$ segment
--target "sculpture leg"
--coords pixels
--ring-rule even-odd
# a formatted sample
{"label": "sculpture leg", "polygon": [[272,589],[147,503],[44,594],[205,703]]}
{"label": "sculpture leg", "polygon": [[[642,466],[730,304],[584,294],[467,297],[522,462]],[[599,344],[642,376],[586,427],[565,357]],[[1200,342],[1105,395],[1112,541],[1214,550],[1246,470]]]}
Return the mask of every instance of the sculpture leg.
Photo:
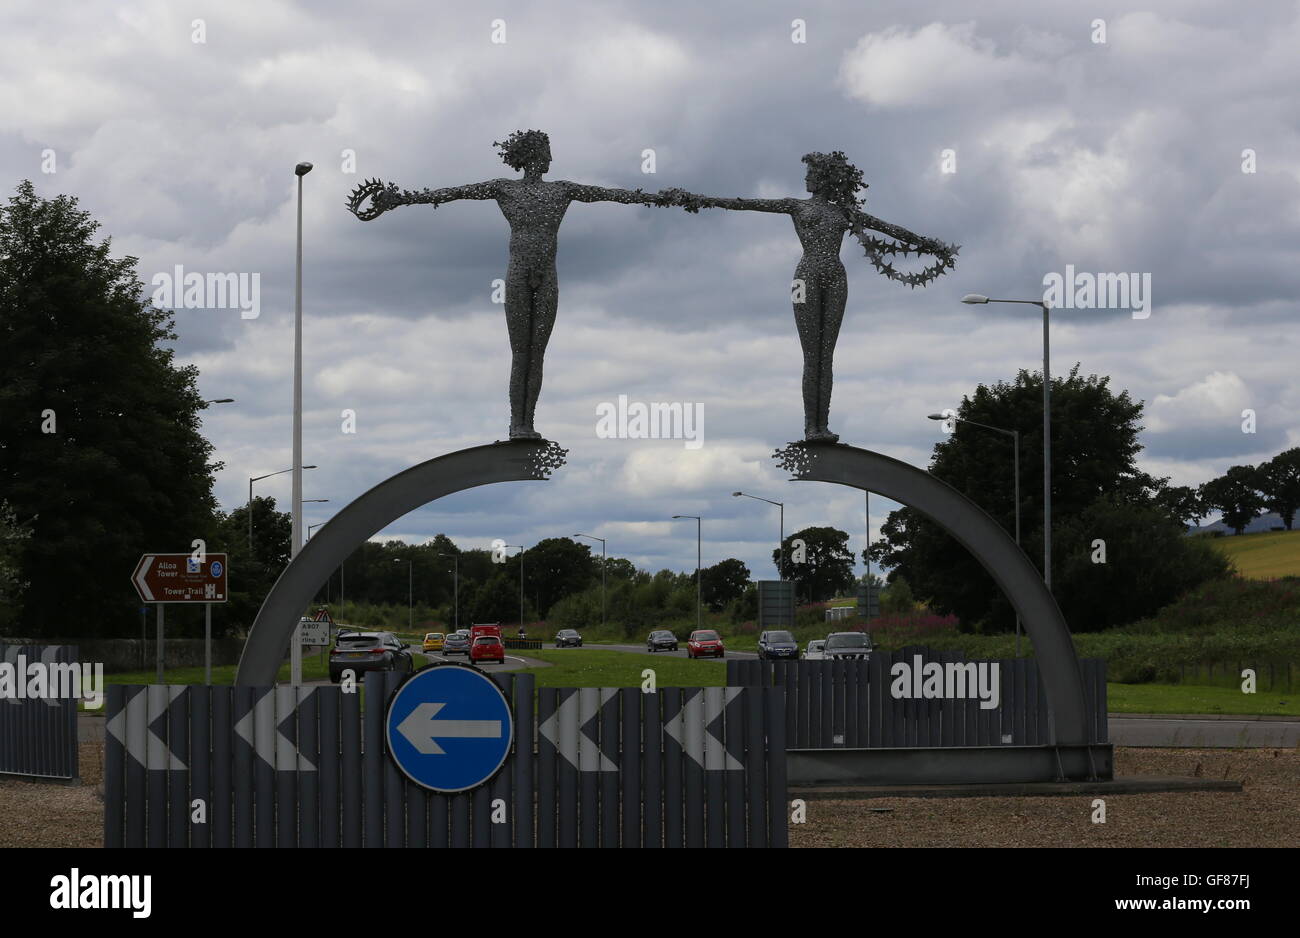
{"label": "sculpture leg", "polygon": [[544,356],[555,321],[558,308],[558,281],[553,267],[533,293],[533,313],[531,328],[529,363],[525,384],[524,429],[532,432],[539,438],[533,429],[535,410],[542,384]]}
{"label": "sculpture leg", "polygon": [[510,419],[510,439],[530,438],[531,423],[527,415],[527,383],[531,366],[534,311],[533,292],[528,271],[511,263],[507,273],[507,286],[504,306],[510,346],[512,354],[509,384]]}
{"label": "sculpture leg", "polygon": [[822,293],[822,314],[820,336],[817,399],[817,429],[820,438],[834,442],[839,437],[829,431],[829,410],[833,380],[833,356],[844,314],[847,298],[847,279],[842,267],[837,274],[825,287]]}
{"label": "sculpture leg", "polygon": [[833,323],[834,327],[828,341],[833,349],[843,311],[843,289],[841,289],[839,303],[833,310],[828,310],[836,295],[822,283],[822,278],[799,269],[795,276],[805,280],[804,303],[793,303],[794,316],[803,354],[802,388],[805,418],[805,440],[833,440],[838,438],[827,430],[826,422],[829,405],[830,369],[830,357],[824,353],[828,338],[827,325]]}

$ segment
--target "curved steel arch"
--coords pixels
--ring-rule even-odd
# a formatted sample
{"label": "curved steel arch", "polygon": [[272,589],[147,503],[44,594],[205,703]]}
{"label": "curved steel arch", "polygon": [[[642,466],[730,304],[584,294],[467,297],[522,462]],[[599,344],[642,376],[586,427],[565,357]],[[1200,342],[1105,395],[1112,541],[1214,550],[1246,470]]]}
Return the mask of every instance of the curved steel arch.
{"label": "curved steel arch", "polygon": [[832,482],[870,491],[918,510],[933,520],[964,545],[987,570],[1017,610],[1033,642],[1049,708],[1049,727],[1053,744],[1065,745],[1089,743],[1087,714],[1081,671],[1069,629],[1059,608],[1040,575],[1012,538],[981,508],[951,486],[923,470],[875,452],[841,444],[795,442],[774,454],[780,464],[798,480]]}
{"label": "curved steel arch", "polygon": [[299,618],[328,576],[361,544],[403,515],[443,496],[486,484],[510,481],[544,480],[563,463],[566,452],[553,442],[542,440],[511,440],[453,452],[421,463],[380,483],[346,506],[308,541],[282,573],[262,605],[243,649],[235,681],[237,685],[273,685]]}

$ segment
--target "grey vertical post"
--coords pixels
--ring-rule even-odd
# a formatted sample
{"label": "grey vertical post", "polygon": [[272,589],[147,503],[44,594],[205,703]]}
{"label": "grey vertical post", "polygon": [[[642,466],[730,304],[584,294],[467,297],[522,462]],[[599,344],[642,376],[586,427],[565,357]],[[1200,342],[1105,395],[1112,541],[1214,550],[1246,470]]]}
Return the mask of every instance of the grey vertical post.
{"label": "grey vertical post", "polygon": [[[148,808],[147,803],[149,774],[147,764],[133,758],[127,760],[125,778],[127,794],[124,845],[128,848],[144,847],[147,842],[148,820]],[[138,709],[134,713],[128,710],[126,726],[127,750],[133,753],[146,754],[147,716]],[[147,696],[140,700],[135,699],[142,695],[148,695],[148,686],[127,687],[128,700],[125,705],[129,707],[133,702],[137,708],[147,704]]]}
{"label": "grey vertical post", "polygon": [[817,745],[824,748],[832,747],[835,728],[836,664],[840,667],[842,674],[842,661],[827,661],[822,663],[821,674],[821,738]]}
{"label": "grey vertical post", "polygon": [[794,688],[787,686],[787,693],[793,690],[795,698],[793,705],[797,710],[797,736],[795,740],[795,748],[812,748],[813,717],[812,690],[814,683],[814,669],[815,662],[803,661],[797,672],[798,676],[797,683]]}
{"label": "grey vertical post", "polygon": [[642,806],[643,810],[642,833],[642,845],[657,848],[663,846],[662,775],[662,752],[665,745],[661,713],[661,693],[642,694],[638,691],[644,754]]}
{"label": "grey vertical post", "polygon": [[[560,802],[556,790],[557,753],[555,743],[539,733],[537,741],[537,847],[552,848],[558,846],[557,818]],[[559,689],[553,688],[541,688],[538,693],[537,723],[539,727],[552,718],[558,706]]]}
{"label": "grey vertical post", "polygon": [[702,687],[683,690],[685,698],[682,713],[682,734],[686,757],[683,761],[685,781],[685,835],[687,848],[705,846],[704,813],[704,728],[703,720],[704,700]]}
{"label": "grey vertical post", "polygon": [[765,725],[768,737],[768,750],[766,756],[768,772],[769,846],[783,848],[788,847],[788,797],[786,767],[783,710],[784,703],[781,691],[766,688],[754,692],[762,695],[767,703]]}
{"label": "grey vertical post", "polygon": [[1097,659],[1094,663],[1094,676],[1096,691],[1096,723],[1097,731],[1096,742],[1103,744],[1108,743],[1108,705],[1107,662],[1103,659]]}
{"label": "grey vertical post", "polygon": [[[188,692],[190,711],[190,757],[187,761],[190,769],[190,801],[201,800],[204,807],[204,823],[189,823],[190,844],[194,847],[210,847],[211,825],[213,821],[213,803],[210,777],[211,767],[210,705],[211,687],[204,687],[190,687]],[[183,817],[189,822],[188,804]]]}
{"label": "grey vertical post", "polygon": [[339,729],[339,705],[341,692],[339,688],[332,686],[318,688],[314,698],[317,702],[318,718],[318,753],[320,757],[317,763],[319,816],[320,820],[319,846],[332,848],[341,846],[340,829],[341,806],[339,777],[341,748]]}
{"label": "grey vertical post", "polygon": [[[888,677],[888,669],[882,653],[876,652],[868,659],[867,674],[868,721],[863,745],[874,748],[882,746],[882,728],[884,724],[885,699],[888,695],[887,681]],[[789,707],[788,699],[785,707]]]}
{"label": "grey vertical post", "polygon": [[1026,662],[1025,673],[1025,704],[1026,708],[1025,727],[1025,745],[1042,745],[1046,742],[1038,734],[1040,691],[1036,661],[1032,660]]}
{"label": "grey vertical post", "polygon": [[363,845],[363,826],[364,804],[361,782],[362,768],[362,741],[359,693],[355,687],[352,692],[339,691],[341,755],[341,800],[340,805],[342,846],[346,848],[357,848]]}
{"label": "grey vertical post", "polygon": [[[104,775],[104,847],[116,848],[124,846],[125,803],[126,797],[125,773],[126,755],[123,745],[113,733],[105,733]],[[111,684],[106,687],[105,711],[107,721],[111,721],[123,713],[126,703],[126,686]]]}
{"label": "grey vertical post", "polygon": [[[598,747],[582,745],[580,740],[578,748],[580,801],[579,817],[580,847],[599,847],[599,828],[598,783],[600,763]],[[599,688],[578,688],[578,715],[575,730],[575,740],[582,728],[599,716]],[[598,720],[592,724],[592,730],[599,732]]]}
{"label": "grey vertical post", "polygon": [[[513,845],[514,838],[513,831],[517,819],[513,795],[513,777],[515,753],[512,748],[504,765],[490,783],[491,797],[494,802],[500,799],[506,806],[506,824],[491,823],[490,830],[491,847],[509,847]],[[512,706],[515,692],[514,675],[507,672],[492,674],[492,680],[500,689]],[[514,731],[514,742],[511,747],[517,747],[520,735],[524,732],[516,723]]]}
{"label": "grey vertical post", "polygon": [[400,847],[404,845],[407,822],[405,814],[407,809],[404,801],[405,787],[405,778],[392,759],[388,758],[386,734],[384,730],[387,702],[403,679],[403,675],[396,672],[380,672],[383,691],[382,697],[370,700],[367,711],[374,707],[380,711],[379,732],[378,736],[383,770],[383,800],[386,818],[385,833],[385,846]]}
{"label": "grey vertical post", "polygon": [[[902,747],[908,745],[906,729],[906,708],[909,700],[895,698],[891,691],[888,697],[889,712],[890,716],[888,737],[884,745],[888,747]],[[898,663],[904,661],[905,652],[897,652],[892,655],[893,663]]]}
{"label": "grey vertical post", "polygon": [[577,706],[579,701],[571,699],[580,691],[561,689],[557,701],[558,715],[557,719],[559,740],[557,766],[559,779],[558,818],[558,847],[578,847],[578,821],[579,803],[577,762],[579,722]]}
{"label": "grey vertical post", "polygon": [[[620,777],[617,771],[601,771],[599,775],[601,791],[601,847],[618,847],[620,836],[619,823]],[[602,751],[621,753],[619,706],[620,696],[618,688],[601,688],[600,693],[600,735]],[[637,789],[633,785],[632,794]]]}
{"label": "grey vertical post", "polygon": [[721,735],[725,726],[725,712],[723,716],[723,727],[719,727],[717,735],[707,732],[707,715],[716,712],[722,712],[724,700],[724,688],[708,687],[701,690],[699,696],[702,700],[702,713],[700,723],[704,746],[704,766],[706,825],[706,842],[709,847],[725,847],[726,792],[723,779],[726,763]]}
{"label": "grey vertical post", "polygon": [[[645,796],[641,775],[643,745],[641,737],[641,699],[643,695],[639,687],[630,687],[619,690],[622,719],[620,738],[620,757],[618,779],[618,791],[622,801],[622,823],[620,840],[623,847],[640,847],[642,843],[642,820]],[[650,749],[648,741],[643,748]]]}
{"label": "grey vertical post", "polygon": [[156,638],[155,642],[156,672],[156,684],[164,684],[164,665],[165,659],[164,655],[165,609],[166,604],[159,601],[156,605]]}
{"label": "grey vertical post", "polygon": [[276,686],[274,693],[274,724],[272,728],[274,745],[277,846],[285,847],[297,846],[298,816],[297,792],[298,774],[298,758],[293,744],[279,728],[285,725],[285,732],[294,733],[293,721],[298,700],[296,691],[299,685]]}
{"label": "grey vertical post", "polygon": [[533,779],[534,761],[533,739],[535,726],[534,715],[535,676],[531,674],[516,674],[514,678],[512,703],[515,734],[513,805],[514,825],[514,847],[530,847],[534,846],[535,814],[534,804],[536,790]]}
{"label": "grey vertical post", "polygon": [[765,688],[760,692],[747,692],[744,696],[745,768],[747,823],[748,832],[747,847],[765,847],[768,842],[767,832],[768,824],[766,779],[766,735],[764,731],[765,713],[765,693],[786,693],[786,686],[770,690]]}
{"label": "grey vertical post", "polygon": [[204,653],[205,667],[205,685],[211,686],[212,680],[211,672],[212,662],[211,603],[204,603],[205,617],[205,649]]}
{"label": "grey vertical post", "polygon": [[363,825],[363,845],[367,848],[381,847],[384,843],[384,808],[383,737],[384,710],[383,673],[371,672],[364,675],[366,705],[363,715],[362,765]]}
{"label": "grey vertical post", "polygon": [[802,663],[797,660],[785,660],[778,662],[774,674],[774,680],[776,684],[784,687],[787,704],[785,709],[787,738],[796,749],[797,708],[794,704],[795,699],[793,695],[797,692],[798,675],[801,669]]}
{"label": "grey vertical post", "polygon": [[[148,803],[147,808],[148,826],[147,845],[151,847],[166,847],[168,833],[167,816],[167,779],[170,760],[165,740],[166,725],[160,727],[161,739],[157,738],[158,734],[148,740]],[[146,688],[146,702],[147,706],[145,727],[151,726],[165,714],[168,701],[166,685],[151,685]]]}
{"label": "grey vertical post", "polygon": [[[665,731],[662,736],[663,744],[663,789],[664,847],[682,847],[683,840],[682,746]],[[659,693],[663,700],[663,714],[666,720],[671,713],[682,717],[682,688],[662,688]]]}
{"label": "grey vertical post", "polygon": [[[242,739],[232,740],[234,759],[233,786],[233,846],[237,848],[248,848],[254,845],[253,763],[255,758],[252,748]],[[254,701],[260,694],[260,689],[246,686],[232,687],[232,728],[252,709]]]}
{"label": "grey vertical post", "polygon": [[297,772],[299,788],[298,846],[313,848],[320,845],[320,823],[319,784],[322,761],[320,754],[318,717],[320,688],[300,685],[294,688],[297,696]]}
{"label": "grey vertical post", "polygon": [[1025,745],[1029,744],[1030,720],[1029,715],[1030,709],[1033,705],[1029,692],[1030,685],[1028,673],[1031,667],[1036,667],[1033,659],[1016,659],[1017,665],[1015,670],[1017,699],[1019,704],[1016,715],[1016,732],[1013,739],[1019,743]]}
{"label": "grey vertical post", "polygon": [[491,795],[489,786],[481,786],[473,791],[470,796],[471,802],[471,845],[476,848],[486,848],[491,846],[491,826],[490,820],[491,808]]}
{"label": "grey vertical post", "polygon": [[[274,766],[259,754],[253,759],[254,771],[254,835],[256,848],[269,848],[275,846],[275,805],[276,783]],[[275,732],[275,687],[264,687],[257,690],[253,727],[256,750],[274,759],[276,751]]]}
{"label": "grey vertical post", "polygon": [[827,741],[828,746],[842,746],[846,744],[847,730],[845,717],[847,708],[847,681],[846,666],[849,662],[842,659],[836,659],[832,661],[831,675],[832,681],[830,737]]}

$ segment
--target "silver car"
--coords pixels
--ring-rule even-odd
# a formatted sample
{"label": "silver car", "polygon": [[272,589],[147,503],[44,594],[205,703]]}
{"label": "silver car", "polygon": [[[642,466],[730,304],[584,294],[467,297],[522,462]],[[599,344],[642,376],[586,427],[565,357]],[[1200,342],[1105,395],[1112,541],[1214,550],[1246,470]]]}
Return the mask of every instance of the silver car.
{"label": "silver car", "polygon": [[811,640],[808,643],[801,657],[804,660],[825,660],[825,651],[826,640]]}

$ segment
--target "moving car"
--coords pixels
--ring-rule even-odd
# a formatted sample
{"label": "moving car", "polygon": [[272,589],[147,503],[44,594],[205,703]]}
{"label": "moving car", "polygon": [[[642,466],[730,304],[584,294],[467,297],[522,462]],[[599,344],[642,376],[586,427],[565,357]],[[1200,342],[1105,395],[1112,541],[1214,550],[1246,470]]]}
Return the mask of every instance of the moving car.
{"label": "moving car", "polygon": [[688,653],[688,658],[715,657],[721,658],[725,656],[725,648],[723,642],[715,630],[698,630],[692,632],[689,637],[687,649]]}
{"label": "moving car", "polygon": [[467,633],[461,631],[457,631],[446,636],[443,643],[442,653],[445,657],[454,654],[461,654],[469,656],[470,643]]}
{"label": "moving car", "polygon": [[667,630],[657,630],[650,633],[647,639],[647,651],[653,653],[660,650],[677,651],[679,647],[677,636],[672,632]]}
{"label": "moving car", "polygon": [[437,652],[443,650],[445,639],[444,633],[438,632],[431,632],[426,634],[423,641],[422,650],[425,652]]}
{"label": "moving car", "polygon": [[350,670],[358,676],[367,671],[396,671],[411,673],[414,669],[413,659],[408,650],[410,646],[402,642],[391,632],[346,631],[339,634],[329,656],[329,674],[332,682],[339,683],[345,670]]}
{"label": "moving car", "polygon": [[825,639],[809,641],[802,656],[802,660],[825,660],[824,650],[826,643]]}
{"label": "moving car", "polygon": [[555,641],[556,648],[571,647],[582,647],[583,641],[580,633],[573,629],[562,629],[556,634]]}
{"label": "moving car", "polygon": [[790,632],[779,630],[771,630],[760,633],[757,649],[759,660],[790,659],[797,659],[799,655],[798,644]]}
{"label": "moving car", "polygon": [[836,632],[827,637],[824,649],[824,658],[829,659],[868,659],[874,649],[870,638],[865,632]]}
{"label": "moving car", "polygon": [[477,664],[481,662],[492,661],[503,664],[505,660],[505,649],[500,634],[483,633],[476,636],[470,647],[469,655],[471,662]]}

